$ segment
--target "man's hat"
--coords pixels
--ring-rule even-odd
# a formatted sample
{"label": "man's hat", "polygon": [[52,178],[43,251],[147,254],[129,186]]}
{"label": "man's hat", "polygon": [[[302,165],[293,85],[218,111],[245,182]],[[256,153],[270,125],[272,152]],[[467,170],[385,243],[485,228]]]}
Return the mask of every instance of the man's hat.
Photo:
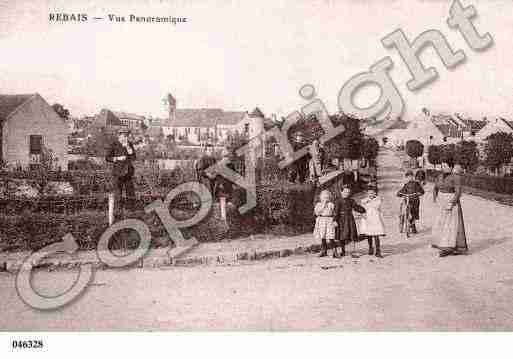
{"label": "man's hat", "polygon": [[226,147],[222,149],[221,154],[222,157],[229,157],[231,155],[231,151],[227,148]]}

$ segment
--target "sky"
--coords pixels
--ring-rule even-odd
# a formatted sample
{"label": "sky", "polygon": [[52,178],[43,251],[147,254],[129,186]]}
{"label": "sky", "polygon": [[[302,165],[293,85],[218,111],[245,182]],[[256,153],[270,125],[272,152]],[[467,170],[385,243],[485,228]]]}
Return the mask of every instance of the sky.
{"label": "sky", "polygon": [[[307,103],[297,93],[303,84],[312,84],[330,112],[337,112],[337,96],[343,84],[356,74],[365,71],[386,55],[395,62],[390,74],[405,102],[405,120],[416,116],[424,106],[435,112],[457,112],[474,117],[493,116],[513,117],[513,0],[461,0],[463,6],[474,5],[479,15],[473,21],[480,34],[490,33],[495,44],[486,51],[476,52],[470,49],[459,32],[449,28],[446,23],[452,1],[432,0],[294,0],[232,1],[138,0],[66,0],[22,1],[0,0],[0,93],[39,93],[51,104],[57,102],[70,109],[73,116],[92,115],[105,108],[161,117],[167,115],[162,100],[169,91],[173,94],[179,108],[215,107],[227,110],[251,110],[257,105],[267,114],[285,116]],[[411,76],[396,50],[383,47],[380,39],[400,27],[411,41],[425,30],[436,29],[443,33],[454,50],[463,49],[468,60],[453,70],[447,70],[432,49],[423,50],[421,57],[426,67],[434,66],[440,75],[436,81],[414,93],[405,86]],[[188,22],[174,26],[169,24],[121,23],[91,20],[95,16],[107,18],[108,14],[122,15],[186,17]],[[49,13],[86,13],[90,20],[86,23],[50,23]],[[375,103],[379,95],[378,87],[368,87],[361,90],[355,100],[360,107]]]}

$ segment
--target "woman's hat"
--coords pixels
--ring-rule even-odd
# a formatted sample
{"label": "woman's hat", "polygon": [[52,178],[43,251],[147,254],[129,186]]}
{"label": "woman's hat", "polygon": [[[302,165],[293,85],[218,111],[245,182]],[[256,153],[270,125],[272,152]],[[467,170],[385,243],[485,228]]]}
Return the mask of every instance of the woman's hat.
{"label": "woman's hat", "polygon": [[463,172],[463,168],[460,164],[456,164],[455,166],[454,164],[453,172],[458,173],[459,173]]}

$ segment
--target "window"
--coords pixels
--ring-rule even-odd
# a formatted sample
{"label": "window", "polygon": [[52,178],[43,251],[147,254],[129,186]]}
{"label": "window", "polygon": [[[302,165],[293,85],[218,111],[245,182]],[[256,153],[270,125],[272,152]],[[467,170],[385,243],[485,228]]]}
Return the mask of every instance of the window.
{"label": "window", "polygon": [[41,135],[30,135],[29,153],[32,154],[41,154],[42,152],[43,143],[43,139]]}
{"label": "window", "polygon": [[30,169],[34,169],[38,167],[41,163],[41,157],[43,150],[43,137],[40,135],[30,135],[29,140],[29,165]]}
{"label": "window", "polygon": [[247,123],[245,124],[244,125],[244,132],[245,134],[249,134],[249,129],[250,131],[249,124]]}

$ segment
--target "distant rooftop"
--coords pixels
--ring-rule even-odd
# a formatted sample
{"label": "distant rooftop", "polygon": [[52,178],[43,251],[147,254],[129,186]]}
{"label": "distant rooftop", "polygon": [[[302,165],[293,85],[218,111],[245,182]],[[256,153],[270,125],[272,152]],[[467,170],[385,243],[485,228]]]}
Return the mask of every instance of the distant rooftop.
{"label": "distant rooftop", "polygon": [[224,125],[234,125],[244,118],[247,113],[243,111],[224,111],[218,108],[201,108],[197,109],[175,109],[175,118],[171,122],[172,126],[181,127],[209,127],[217,124]]}

